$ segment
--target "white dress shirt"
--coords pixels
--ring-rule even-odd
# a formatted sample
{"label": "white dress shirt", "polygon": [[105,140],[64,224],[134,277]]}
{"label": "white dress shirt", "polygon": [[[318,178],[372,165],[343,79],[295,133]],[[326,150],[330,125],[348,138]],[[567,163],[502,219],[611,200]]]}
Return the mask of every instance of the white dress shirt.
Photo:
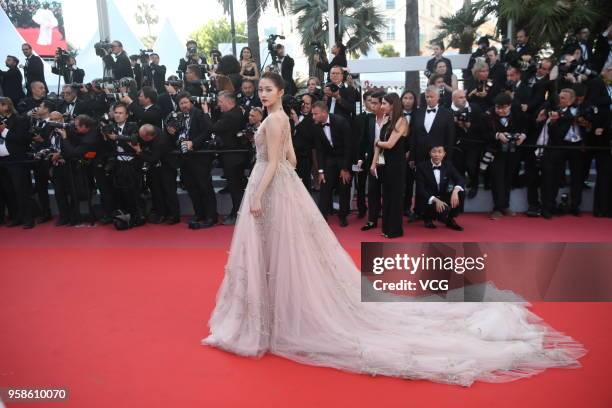
{"label": "white dress shirt", "polygon": [[[436,106],[432,108],[426,107],[426,109],[424,121],[424,125],[427,132],[428,133],[429,133],[433,124],[435,118],[439,109],[439,105],[436,105]],[[432,109],[435,111],[431,112],[427,112]]]}
{"label": "white dress shirt", "polygon": [[[438,165],[436,165],[432,160],[431,163],[432,167],[437,167],[433,169],[434,176],[439,190],[441,177],[441,172],[440,167],[441,169],[442,163]],[[432,204],[434,202],[435,196],[431,196],[428,201],[428,204]],[[464,191],[462,187],[457,185],[453,188],[459,191]]]}
{"label": "white dress shirt", "polygon": [[[323,126],[323,130],[325,135],[329,142],[332,147],[333,147],[333,142],[332,138],[330,125],[328,126]],[[325,123],[328,124],[330,124],[330,120],[329,115]]]}

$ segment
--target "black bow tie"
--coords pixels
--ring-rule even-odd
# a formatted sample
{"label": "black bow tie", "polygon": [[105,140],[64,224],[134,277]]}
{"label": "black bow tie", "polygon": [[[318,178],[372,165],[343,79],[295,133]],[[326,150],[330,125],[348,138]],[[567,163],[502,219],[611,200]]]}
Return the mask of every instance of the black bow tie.
{"label": "black bow tie", "polygon": [[440,165],[436,165],[432,164],[432,170],[436,170],[437,169],[439,170],[441,167],[441,163]]}
{"label": "black bow tie", "polygon": [[427,113],[436,113],[437,109],[438,108],[435,108],[431,109],[427,109]]}
{"label": "black bow tie", "polygon": [[330,123],[324,123],[320,125],[322,128],[327,127],[331,126],[330,125]]}

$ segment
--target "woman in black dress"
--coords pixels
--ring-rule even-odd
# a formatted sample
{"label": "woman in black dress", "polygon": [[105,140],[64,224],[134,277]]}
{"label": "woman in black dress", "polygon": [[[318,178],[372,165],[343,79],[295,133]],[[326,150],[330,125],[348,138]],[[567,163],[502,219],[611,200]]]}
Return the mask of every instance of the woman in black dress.
{"label": "woman in black dress", "polygon": [[388,238],[399,237],[403,235],[402,218],[404,204],[403,199],[405,187],[406,165],[404,137],[408,135],[408,123],[403,114],[403,107],[399,96],[394,93],[384,95],[381,108],[385,114],[384,124],[380,134],[380,139],[375,141],[373,162],[370,170],[375,177],[382,177],[383,191],[382,231],[384,236]]}
{"label": "woman in black dress", "polygon": [[240,53],[240,63],[241,69],[240,73],[243,78],[252,80],[256,83],[259,78],[259,71],[257,65],[252,57],[252,50],[248,47],[243,47]]}

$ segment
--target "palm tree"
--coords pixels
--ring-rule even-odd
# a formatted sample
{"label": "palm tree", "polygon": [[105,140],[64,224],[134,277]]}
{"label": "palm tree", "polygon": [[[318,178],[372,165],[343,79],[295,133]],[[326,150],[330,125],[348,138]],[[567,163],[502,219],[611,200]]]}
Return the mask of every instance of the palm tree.
{"label": "palm tree", "polygon": [[493,11],[492,7],[487,7],[485,1],[480,1],[476,3],[466,2],[462,8],[452,15],[440,18],[440,24],[437,26],[438,34],[434,40],[447,40],[450,47],[459,49],[460,53],[465,54],[471,54],[477,30],[479,27],[488,21],[490,15]]}
{"label": "palm tree", "polygon": [[[375,44],[381,41],[381,32],[385,27],[385,21],[383,15],[377,12],[372,0],[337,0],[338,8],[338,19],[337,24],[338,40],[347,39],[346,43],[347,51],[354,56],[366,53]],[[291,14],[298,15],[297,28],[301,35],[301,44],[305,53],[309,58],[310,71],[311,75],[321,74],[316,69],[313,59],[316,52],[312,44],[316,42],[328,47],[328,33],[329,27],[327,19],[328,4],[327,0],[295,0],[291,2],[290,9]]]}
{"label": "palm tree", "polygon": [[[503,21],[513,20],[515,27],[525,28],[530,34],[530,39],[538,46],[549,44],[557,53],[563,47],[568,31],[582,24],[591,25],[601,20],[605,13],[604,5],[599,2],[572,0],[498,0],[496,6],[498,17]],[[491,6],[495,6],[494,2]]]}
{"label": "palm tree", "polygon": [[[247,29],[248,45],[251,49],[253,58],[259,66],[260,62],[260,45],[258,28],[258,24],[261,12],[265,10],[270,3],[273,3],[274,8],[283,15],[286,8],[287,0],[245,0],[247,12]],[[229,13],[231,0],[217,0],[223,5],[225,13]]]}
{"label": "palm tree", "polygon": [[[420,41],[418,12],[419,14],[418,5],[418,0],[406,0],[405,36],[406,40],[405,51],[405,56],[416,56],[420,55]],[[419,71],[407,71],[405,75],[405,89],[416,90],[420,89],[419,76]]]}

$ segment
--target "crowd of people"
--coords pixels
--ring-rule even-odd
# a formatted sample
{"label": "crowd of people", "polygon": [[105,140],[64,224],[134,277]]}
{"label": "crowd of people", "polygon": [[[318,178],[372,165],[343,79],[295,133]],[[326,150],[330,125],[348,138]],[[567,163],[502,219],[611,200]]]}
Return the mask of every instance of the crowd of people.
{"label": "crowd of people", "polygon": [[[52,70],[66,82],[57,98],[49,95],[40,59],[26,43],[22,48],[25,59],[22,78],[18,56],[7,56],[7,69],[0,78],[0,224],[29,228],[52,219],[48,185],[52,183],[58,210],[57,225],[77,225],[83,221],[81,202],[88,202],[89,218],[122,229],[152,223],[177,224],[181,219],[177,187],[186,189],[195,211],[187,226],[194,229],[211,227],[220,222],[212,176],[213,169],[220,166],[233,207],[221,222],[234,225],[254,155],[254,137],[266,113],[256,92],[261,71],[276,71],[285,81],[284,107],[290,121],[297,160],[296,171],[326,217],[337,214],[340,226],[347,226],[354,192],[362,231],[379,227],[386,238],[402,237],[404,221],[422,220],[426,228],[436,228],[436,220],[459,232],[462,228],[457,221],[465,202],[490,189],[493,201],[491,219],[515,215],[510,206],[510,191],[517,187],[527,187],[528,216],[548,218],[565,213],[580,216],[581,196],[594,160],[596,170],[593,215],[612,218],[612,150],[611,139],[612,53],[612,27],[592,41],[587,27],[580,27],[558,59],[539,57],[525,30],[518,30],[515,42],[505,42],[501,49],[490,46],[488,37],[480,40],[460,85],[441,42],[433,44],[434,57],[427,63],[428,86],[423,90],[406,90],[400,95],[377,88],[361,89],[347,69],[346,47],[339,42],[333,46],[331,63],[322,54],[314,60],[326,75],[326,83],[312,76],[304,89],[298,89],[293,77],[294,62],[281,44],[273,44],[273,63],[260,69],[246,46],[237,57],[214,52],[207,59],[190,40],[176,76],[167,74],[156,53],[126,54],[120,41],[95,45],[109,77],[84,84],[85,72],[77,67],[75,58],[58,58]],[[558,200],[559,188],[568,185],[570,193]]]}

